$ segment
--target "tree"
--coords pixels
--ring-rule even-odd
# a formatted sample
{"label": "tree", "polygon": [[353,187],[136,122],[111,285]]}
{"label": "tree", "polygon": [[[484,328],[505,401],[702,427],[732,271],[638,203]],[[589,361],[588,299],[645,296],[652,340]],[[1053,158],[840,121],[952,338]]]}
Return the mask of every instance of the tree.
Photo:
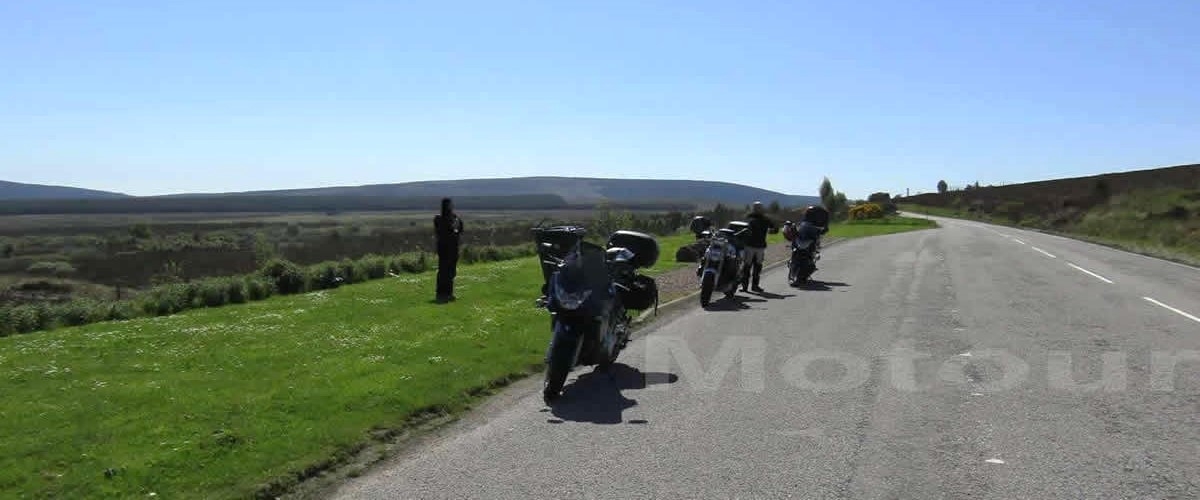
{"label": "tree", "polygon": [[944,180],[940,180],[937,185],[937,189],[939,193],[944,193],[948,191],[948,185],[946,181]]}
{"label": "tree", "polygon": [[819,193],[821,197],[822,204],[829,212],[832,218],[839,218],[846,214],[848,206],[847,199],[844,193],[834,190],[829,179],[825,177],[822,182],[819,189]]}
{"label": "tree", "polygon": [[778,200],[773,200],[768,207],[768,211],[773,214],[779,213],[782,209],[780,204]]}
{"label": "tree", "polygon": [[[835,193],[832,187],[830,180],[826,176],[820,185],[819,190],[819,195],[823,203],[828,203],[833,197]],[[827,209],[829,208],[827,204]]]}
{"label": "tree", "polygon": [[11,243],[4,243],[2,250],[2,254],[3,258],[11,258],[15,252],[15,246]]}

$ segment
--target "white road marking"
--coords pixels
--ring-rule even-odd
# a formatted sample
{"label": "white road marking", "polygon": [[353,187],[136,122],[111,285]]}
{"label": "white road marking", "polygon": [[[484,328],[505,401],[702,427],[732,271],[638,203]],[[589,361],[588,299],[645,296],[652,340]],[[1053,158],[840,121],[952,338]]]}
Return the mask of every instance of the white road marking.
{"label": "white road marking", "polygon": [[969,351],[961,354],[959,354],[959,356],[964,357],[972,357],[973,355]]}
{"label": "white road marking", "polygon": [[1034,250],[1039,252],[1051,258],[1056,258],[1056,256],[1048,252],[1037,247],[1032,247]]}
{"label": "white road marking", "polygon": [[1068,263],[1068,265],[1080,271],[1090,275],[1112,285],[1113,281],[1112,281],[1104,277],[1071,263]]}
{"label": "white road marking", "polygon": [[1152,298],[1148,297],[1142,297],[1146,300],[1154,304],[1176,313],[1197,322],[1200,322],[1200,317],[1195,316],[1188,313],[1167,305]]}
{"label": "white road marking", "polygon": [[1020,244],[1024,245],[1027,244],[1023,241],[1014,237],[1013,236],[1012,240]]}
{"label": "white road marking", "polygon": [[976,392],[971,394],[973,396],[982,396],[985,394]]}
{"label": "white road marking", "polygon": [[995,458],[990,459],[986,460],[986,462],[996,464],[1003,464],[1007,463],[1003,460]]}

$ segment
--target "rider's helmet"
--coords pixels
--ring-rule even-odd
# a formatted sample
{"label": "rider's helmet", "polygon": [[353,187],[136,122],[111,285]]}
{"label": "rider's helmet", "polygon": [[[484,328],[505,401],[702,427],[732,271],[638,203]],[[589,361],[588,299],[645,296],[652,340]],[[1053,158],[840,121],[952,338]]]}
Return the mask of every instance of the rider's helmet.
{"label": "rider's helmet", "polygon": [[782,232],[785,239],[790,242],[796,237],[797,233],[797,229],[795,224],[790,221],[786,221],[783,227]]}

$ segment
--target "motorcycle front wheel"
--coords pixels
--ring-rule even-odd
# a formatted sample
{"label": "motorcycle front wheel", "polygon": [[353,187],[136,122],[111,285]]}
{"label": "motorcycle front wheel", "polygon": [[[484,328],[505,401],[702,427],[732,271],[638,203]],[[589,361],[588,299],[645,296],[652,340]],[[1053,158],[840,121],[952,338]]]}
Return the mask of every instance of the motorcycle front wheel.
{"label": "motorcycle front wheel", "polygon": [[560,396],[567,377],[573,367],[582,339],[577,332],[569,330],[556,324],[555,333],[548,351],[543,393],[543,399],[548,405]]}
{"label": "motorcycle front wheel", "polygon": [[708,306],[711,301],[712,294],[715,286],[715,275],[710,273],[703,276],[701,284],[701,289],[700,300],[702,307]]}

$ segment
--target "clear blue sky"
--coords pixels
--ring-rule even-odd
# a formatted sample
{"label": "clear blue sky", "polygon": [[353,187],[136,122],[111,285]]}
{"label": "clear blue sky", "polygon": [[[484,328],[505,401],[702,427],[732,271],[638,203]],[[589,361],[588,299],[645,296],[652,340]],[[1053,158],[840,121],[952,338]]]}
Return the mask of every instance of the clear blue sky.
{"label": "clear blue sky", "polygon": [[0,1],[0,179],[112,190],[136,195],[366,184],[435,179],[553,175],[726,180],[797,194],[814,194],[823,175],[854,199],[874,191],[933,190],[937,181],[1001,183],[1200,162],[1200,1],[887,1],[813,2],[653,1],[549,2],[321,2],[263,0],[250,2]]}

